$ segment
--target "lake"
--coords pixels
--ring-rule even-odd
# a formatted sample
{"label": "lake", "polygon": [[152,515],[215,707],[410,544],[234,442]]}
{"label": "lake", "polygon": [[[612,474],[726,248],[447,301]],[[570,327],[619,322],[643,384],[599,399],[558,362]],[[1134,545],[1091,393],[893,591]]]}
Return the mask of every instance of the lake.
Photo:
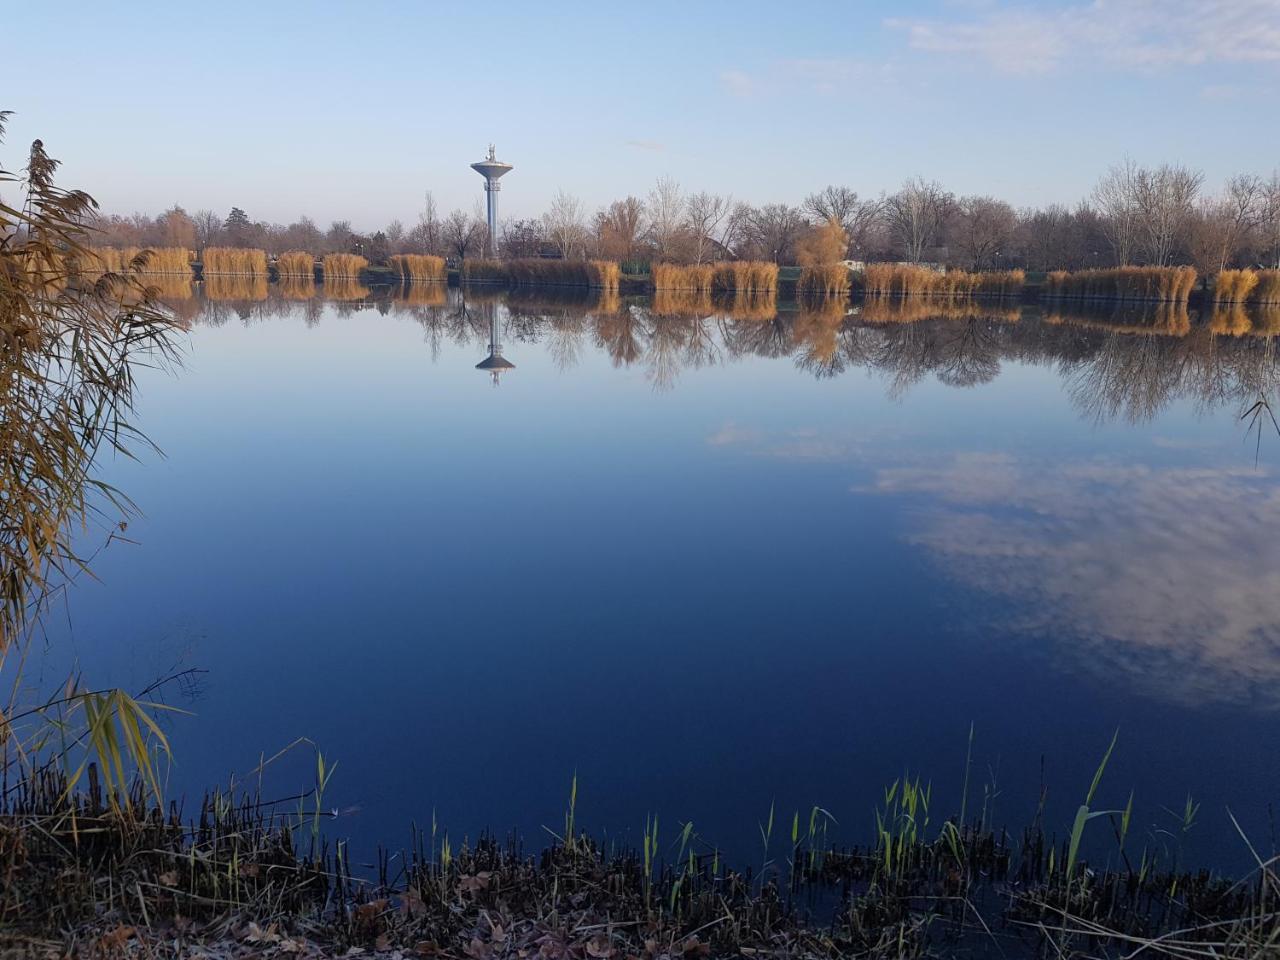
{"label": "lake", "polygon": [[[104,463],[104,477],[134,498],[142,514],[93,563],[99,580],[77,583],[42,652],[44,676],[57,679],[72,656],[89,679],[137,687],[185,666],[207,671],[167,698],[194,715],[169,719],[175,757],[169,789],[192,797],[305,736],[338,766],[324,803],[340,811],[332,827],[368,859],[375,843],[407,844],[410,822],[446,824],[454,837],[514,829],[533,847],[561,824],[572,776],[579,776],[578,821],[590,831],[637,842],[650,812],[671,827],[691,817],[701,835],[739,859],[759,859],[758,821],[820,804],[836,817],[840,839],[869,840],[883,788],[905,772],[933,781],[934,823],[958,809],[973,726],[969,810],[1019,829],[1045,804],[1046,821],[1063,836],[1115,731],[1120,733],[1096,805],[1120,807],[1135,793],[1134,836],[1237,871],[1250,860],[1226,813],[1229,806],[1261,850],[1273,845],[1268,806],[1280,800],[1280,435],[1242,414],[1277,393],[1276,342],[1248,322],[1183,313],[870,303],[823,309],[541,296],[417,289],[408,297],[330,286],[330,300],[282,288],[216,289],[174,304],[191,323],[182,370],[145,374],[136,422],[165,453]],[[282,797],[310,788],[314,756],[299,747],[267,769],[263,792]],[[480,371],[495,327],[510,370]],[[1184,841],[1177,823],[1189,793],[1202,807]]]}

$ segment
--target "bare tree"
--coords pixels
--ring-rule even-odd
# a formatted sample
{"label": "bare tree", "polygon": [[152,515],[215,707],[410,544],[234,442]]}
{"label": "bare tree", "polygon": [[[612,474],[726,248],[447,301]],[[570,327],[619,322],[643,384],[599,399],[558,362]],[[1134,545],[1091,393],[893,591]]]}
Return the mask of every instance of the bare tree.
{"label": "bare tree", "polygon": [[885,201],[883,197],[861,200],[856,191],[840,186],[829,186],[805,198],[804,209],[816,222],[823,223],[833,219],[839,223],[848,239],[848,253],[865,252],[869,232],[875,227],[883,211]]}
{"label": "bare tree", "polygon": [[597,213],[595,220],[596,241],[602,258],[624,261],[634,260],[644,228],[645,206],[641,200],[632,195],[612,203],[607,208]]}
{"label": "bare tree", "polygon": [[1137,193],[1138,168],[1132,160],[1126,159],[1123,163],[1111,166],[1095,187],[1092,195],[1094,204],[1102,218],[1103,228],[1113,251],[1115,262],[1122,266],[1130,263],[1138,240],[1139,227]]}
{"label": "bare tree", "polygon": [[1202,200],[1187,226],[1188,234],[1187,240],[1193,260],[1203,273],[1215,273],[1226,269],[1239,252],[1249,233],[1258,222],[1264,191],[1263,181],[1255,175],[1243,174],[1229,178],[1222,195]]}
{"label": "bare tree", "polygon": [[694,262],[700,264],[707,258],[713,248],[713,241],[721,224],[730,214],[733,207],[732,196],[713,194],[704,191],[690,195],[686,205],[686,227],[691,237]]}
{"label": "bare tree", "polygon": [[222,222],[221,217],[213,211],[208,209],[200,209],[193,216],[196,232],[196,241],[201,249],[207,246],[216,245],[221,230]]}
{"label": "bare tree", "polygon": [[486,238],[487,228],[478,218],[463,211],[454,209],[443,222],[441,230],[443,244],[451,255],[455,255],[460,260],[465,260],[469,254],[481,249]]}
{"label": "bare tree", "polygon": [[935,245],[953,209],[954,198],[935,181],[927,182],[918,177],[906,182],[900,191],[887,199],[885,208],[888,224],[906,259],[912,262],[920,262],[925,250]]}
{"label": "bare tree", "polygon": [[418,252],[435,255],[445,252],[441,224],[438,217],[436,203],[432,192],[428,189],[425,193],[423,210],[419,214],[417,223],[409,232],[408,239],[409,245]]}
{"label": "bare tree", "polygon": [[1007,246],[1018,225],[1018,215],[1008,203],[988,196],[969,196],[961,199],[957,205],[954,234],[957,246],[974,268],[985,269],[992,266],[1001,250]]}
{"label": "bare tree", "polygon": [[647,201],[650,237],[654,245],[657,259],[664,260],[674,257],[676,241],[684,225],[686,202],[678,182],[669,177],[659,178]]}
{"label": "bare tree", "polygon": [[1201,173],[1185,167],[1165,164],[1155,169],[1139,169],[1136,183],[1137,216],[1144,247],[1149,261],[1158,266],[1167,266],[1171,261],[1176,247],[1192,217],[1194,206],[1203,178]]}
{"label": "bare tree", "polygon": [[585,256],[588,233],[584,221],[583,207],[580,200],[560,189],[542,219],[547,237],[565,259],[572,259],[576,256]]}
{"label": "bare tree", "polygon": [[740,201],[734,204],[728,214],[722,222],[719,233],[715,238],[722,252],[734,255],[748,238],[753,211],[749,204]]}
{"label": "bare tree", "polygon": [[1280,269],[1280,170],[1276,170],[1261,186],[1258,208],[1258,226],[1264,246],[1264,253],[1269,254],[1270,262],[1275,269]]}
{"label": "bare tree", "polygon": [[388,225],[384,231],[389,251],[392,253],[399,253],[404,252],[403,250],[406,238],[406,231],[402,222],[398,219],[393,219]]}
{"label": "bare tree", "polygon": [[752,211],[749,223],[749,240],[763,258],[780,263],[788,262],[792,258],[795,241],[808,226],[803,213],[799,208],[783,204],[767,204]]}

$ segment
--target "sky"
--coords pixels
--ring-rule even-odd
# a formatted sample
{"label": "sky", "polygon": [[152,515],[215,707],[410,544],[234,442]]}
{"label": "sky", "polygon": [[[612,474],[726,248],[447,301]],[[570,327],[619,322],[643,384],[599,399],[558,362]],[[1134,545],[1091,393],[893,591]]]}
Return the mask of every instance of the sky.
{"label": "sky", "polygon": [[378,0],[363,3],[225,0],[217,5],[69,0],[48,4],[2,0],[7,47],[0,68],[0,108],[16,111],[0,154],[8,168],[20,167],[25,146],[37,136],[64,165],[63,183],[88,189],[109,213],[241,206],[255,219],[286,223],[306,213],[323,226],[338,218],[370,231],[396,218],[412,225],[431,189],[441,210],[471,209],[482,199],[481,180],[468,166],[493,142],[515,169],[503,182],[503,217],[537,216],[560,189],[579,197],[589,211],[628,194],[644,196],[659,176],[754,203],[799,201],[831,182],[874,196],[920,174],[958,193],[994,194],[1018,205],[1077,202],[1110,164],[1129,156],[1142,163],[1180,162],[1203,170],[1212,189],[1235,172],[1269,173],[1280,165],[1280,125],[1274,121],[1280,82],[1280,0],[1075,0],[1013,3],[996,0],[652,2],[641,5],[572,2],[464,4]]}

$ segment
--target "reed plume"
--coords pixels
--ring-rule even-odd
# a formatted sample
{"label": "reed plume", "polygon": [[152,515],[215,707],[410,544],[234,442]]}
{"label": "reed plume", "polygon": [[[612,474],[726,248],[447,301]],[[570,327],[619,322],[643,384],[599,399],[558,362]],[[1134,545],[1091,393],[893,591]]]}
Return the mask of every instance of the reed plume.
{"label": "reed plume", "polygon": [[1253,301],[1264,304],[1280,304],[1280,270],[1274,269],[1257,271],[1258,282],[1253,292]]}
{"label": "reed plume", "polygon": [[402,282],[443,282],[447,280],[447,272],[445,260],[437,256],[414,254],[401,254],[390,257],[390,263],[399,274]]}
{"label": "reed plume", "polygon": [[652,263],[650,270],[651,280],[655,291],[686,291],[698,294],[710,294],[712,290],[712,281],[715,269],[711,264],[697,264],[685,265],[669,263]]}
{"label": "reed plume", "polygon": [[258,249],[222,247],[211,247],[205,249],[203,256],[203,274],[207,279],[211,275],[242,275],[267,277],[268,273],[268,265],[266,251]]}
{"label": "reed plume", "polygon": [[1045,294],[1051,297],[1073,297],[1122,300],[1186,302],[1198,276],[1192,267],[1127,267],[1123,267],[1066,272],[1056,271],[1047,276]]}
{"label": "reed plume", "polygon": [[850,290],[850,272],[842,263],[837,263],[803,266],[796,290],[802,297],[831,299],[838,298],[847,298]]}
{"label": "reed plume", "polygon": [[158,247],[154,248],[93,246],[78,257],[78,267],[85,275],[98,276],[107,272],[123,274],[129,272],[145,275],[169,275],[190,278],[192,274],[191,265],[194,254],[190,249],[178,247]]}
{"label": "reed plume", "polygon": [[467,259],[462,262],[461,273],[461,279],[470,282],[509,282],[509,273],[505,262],[496,260],[476,259]]}
{"label": "reed plume", "polygon": [[280,254],[276,262],[277,273],[278,277],[304,278],[314,280],[315,276],[316,260],[313,255],[305,251],[295,250]]}
{"label": "reed plume", "polygon": [[323,275],[326,284],[333,280],[358,280],[361,273],[368,265],[368,261],[362,256],[348,253],[332,253],[324,256],[322,265]]}

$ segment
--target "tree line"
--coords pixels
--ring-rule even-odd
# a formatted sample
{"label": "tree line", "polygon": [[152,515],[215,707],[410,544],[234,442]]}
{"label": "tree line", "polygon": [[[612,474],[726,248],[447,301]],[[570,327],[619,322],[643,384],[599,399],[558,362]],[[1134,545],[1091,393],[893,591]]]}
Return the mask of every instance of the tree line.
{"label": "tree line", "polygon": [[[672,178],[662,178],[643,196],[629,195],[592,212],[576,196],[560,190],[540,217],[503,220],[499,227],[497,250],[504,257],[599,258],[629,264],[653,262],[701,263],[727,259],[770,260],[784,265],[808,260],[815,246],[828,246],[823,230],[837,224],[843,234],[842,249],[829,254],[837,259],[942,263],[968,269],[1072,270],[1123,265],[1192,265],[1205,275],[1232,267],[1280,267],[1280,169],[1266,178],[1253,174],[1234,175],[1218,190],[1207,190],[1202,173],[1177,164],[1146,167],[1127,160],[1108,169],[1088,196],[1072,207],[1057,204],[1019,209],[999,198],[983,195],[957,196],[937,182],[913,177],[892,194],[864,197],[850,187],[832,185],[806,196],[801,204],[773,203],[755,206],[724,194],[686,191]],[[225,217],[208,209],[190,213],[176,205],[155,218],[142,214],[101,218],[106,242],[124,246],[255,247],[276,255],[287,250],[358,253],[377,265],[398,253],[430,253],[455,261],[483,256],[489,231],[478,209],[441,214],[430,191],[412,226],[397,219],[371,234],[355,230],[349,220],[333,221],[325,230],[305,216],[287,225],[257,221],[236,206]]]}

